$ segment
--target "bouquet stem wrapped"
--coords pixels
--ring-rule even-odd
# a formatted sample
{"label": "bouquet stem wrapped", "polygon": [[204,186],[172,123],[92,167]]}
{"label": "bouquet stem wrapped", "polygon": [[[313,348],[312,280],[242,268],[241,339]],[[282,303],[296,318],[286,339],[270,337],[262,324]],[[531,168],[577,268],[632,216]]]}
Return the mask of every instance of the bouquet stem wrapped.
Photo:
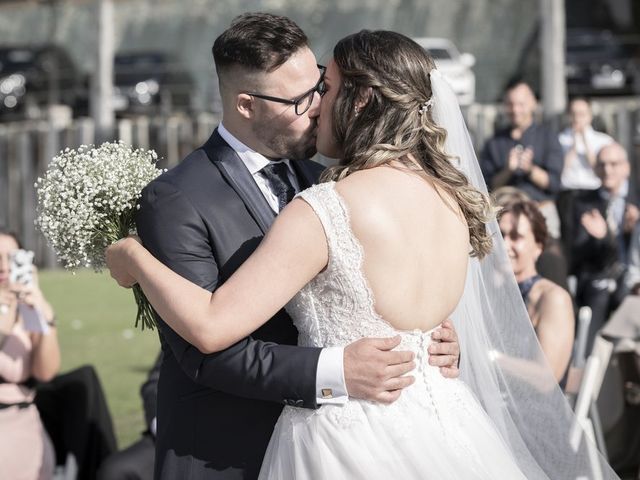
{"label": "bouquet stem wrapped", "polygon": [[[110,244],[135,232],[135,214],[142,189],[163,171],[156,167],[157,156],[154,151],[133,148],[123,143],[105,143],[98,147],[82,146],[76,150],[67,148],[51,161],[44,177],[37,180],[38,212],[36,223],[64,266],[72,270],[82,267],[91,267],[98,272],[105,266],[104,251]],[[135,285],[133,291],[138,308],[135,326],[141,323],[141,328],[154,328],[155,322],[153,311],[139,286]]]}

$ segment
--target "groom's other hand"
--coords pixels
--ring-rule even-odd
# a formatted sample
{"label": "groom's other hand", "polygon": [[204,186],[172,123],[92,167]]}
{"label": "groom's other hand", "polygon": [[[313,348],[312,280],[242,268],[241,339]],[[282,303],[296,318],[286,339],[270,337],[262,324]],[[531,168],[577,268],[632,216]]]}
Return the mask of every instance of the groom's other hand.
{"label": "groom's other hand", "polygon": [[351,397],[389,404],[398,399],[403,389],[412,384],[415,380],[413,376],[405,375],[415,368],[414,353],[409,351],[397,351],[391,350],[400,344],[401,338],[398,336],[390,338],[364,338],[346,346],[344,350],[344,368],[345,382],[349,396]]}
{"label": "groom's other hand", "polygon": [[457,378],[459,375],[459,367],[460,349],[457,334],[451,320],[445,320],[438,329],[433,332],[432,337],[433,343],[428,347],[429,359],[429,364],[435,366],[439,366],[441,374],[445,377],[450,378]]}

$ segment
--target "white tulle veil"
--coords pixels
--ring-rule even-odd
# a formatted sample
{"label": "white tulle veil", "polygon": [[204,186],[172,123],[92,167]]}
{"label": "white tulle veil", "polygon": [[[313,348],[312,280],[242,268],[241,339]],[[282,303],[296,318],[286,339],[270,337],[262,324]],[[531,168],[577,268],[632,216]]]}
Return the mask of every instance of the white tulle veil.
{"label": "white tulle veil", "polygon": [[[514,277],[497,223],[494,219],[487,225],[494,241],[492,252],[482,260],[470,259],[465,291],[452,317],[460,339],[461,352],[461,377],[471,388],[495,424],[512,451],[527,478],[559,480],[618,478],[602,456],[593,454],[595,448],[585,434],[577,447],[570,444],[570,432],[575,424],[575,416],[559,387],[545,359],[530,321]],[[455,94],[438,70],[432,70],[430,75],[433,95],[431,115],[435,123],[448,131],[444,150],[458,162],[458,167],[476,188],[486,193],[487,189]]]}

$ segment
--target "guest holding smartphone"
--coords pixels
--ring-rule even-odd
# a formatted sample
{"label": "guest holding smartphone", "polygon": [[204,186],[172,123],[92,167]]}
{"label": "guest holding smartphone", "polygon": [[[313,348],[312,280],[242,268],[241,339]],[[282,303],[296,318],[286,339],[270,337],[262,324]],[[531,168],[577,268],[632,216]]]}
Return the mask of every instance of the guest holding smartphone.
{"label": "guest holding smartphone", "polygon": [[[55,454],[50,440],[44,428],[37,409],[33,402],[35,394],[31,380],[49,381],[57,374],[60,366],[60,353],[53,310],[40,290],[35,270],[28,261],[18,265],[16,254],[20,255],[20,245],[16,235],[0,229],[0,479],[48,479],[52,477],[55,464]],[[16,279],[16,271],[19,267],[21,275]]]}

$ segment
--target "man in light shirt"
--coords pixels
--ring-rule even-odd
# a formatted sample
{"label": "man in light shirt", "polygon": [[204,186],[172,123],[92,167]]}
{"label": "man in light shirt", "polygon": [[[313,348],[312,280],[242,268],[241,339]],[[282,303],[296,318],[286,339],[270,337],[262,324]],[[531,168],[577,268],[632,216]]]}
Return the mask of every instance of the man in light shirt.
{"label": "man in light shirt", "polygon": [[601,183],[594,170],[597,156],[602,147],[611,144],[614,140],[607,134],[594,130],[592,126],[593,116],[590,102],[586,98],[578,97],[571,100],[568,109],[571,125],[559,134],[559,141],[562,147],[564,155],[564,164],[561,179],[562,189],[567,190],[593,190],[599,188]]}
{"label": "man in light shirt", "polygon": [[[260,13],[240,15],[215,41],[213,51],[223,104],[223,121],[203,146],[188,155],[181,164],[154,180],[143,192],[136,226],[146,248],[175,272],[213,292],[250,256],[281,209],[300,191],[316,183],[324,167],[308,159],[316,153],[315,140],[320,97],[324,92],[324,67],[318,66],[303,31],[288,18]],[[411,353],[392,350],[399,344],[399,338],[361,339],[343,348],[314,348],[297,346],[297,331],[284,309],[254,333],[221,353],[204,354],[180,337],[158,317],[163,356],[158,387],[158,400],[155,477],[159,479],[255,479],[276,421],[284,405],[315,409],[326,403],[345,403],[351,397],[392,403],[413,380],[406,374],[414,368]],[[441,366],[445,375],[457,376],[458,345],[453,330],[443,327],[436,336],[449,341],[429,346],[430,363]]]}

